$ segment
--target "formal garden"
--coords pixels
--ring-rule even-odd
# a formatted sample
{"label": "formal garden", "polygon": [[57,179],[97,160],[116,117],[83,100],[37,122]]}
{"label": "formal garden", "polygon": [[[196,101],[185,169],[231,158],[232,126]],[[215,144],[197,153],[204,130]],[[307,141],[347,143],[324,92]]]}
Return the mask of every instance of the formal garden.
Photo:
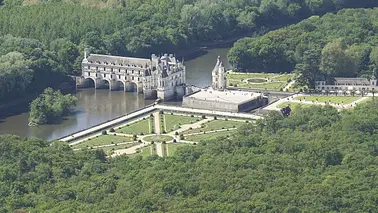
{"label": "formal garden", "polygon": [[[219,137],[229,137],[241,126],[251,121],[248,120],[195,114],[187,114],[161,111],[157,111],[150,114],[134,119],[92,135],[80,140],[71,142],[70,145],[76,151],[87,149],[103,149],[108,156],[126,154],[131,157],[140,156],[149,156],[153,155],[166,156],[173,156],[176,151],[181,147],[188,146],[194,146],[202,141],[215,139]],[[161,128],[155,128],[157,124]]]}
{"label": "formal garden", "polygon": [[247,73],[233,72],[231,71],[227,73],[227,78],[228,86],[233,87],[245,88],[271,90],[283,90],[290,82],[293,78],[295,74],[283,74],[261,73]]}

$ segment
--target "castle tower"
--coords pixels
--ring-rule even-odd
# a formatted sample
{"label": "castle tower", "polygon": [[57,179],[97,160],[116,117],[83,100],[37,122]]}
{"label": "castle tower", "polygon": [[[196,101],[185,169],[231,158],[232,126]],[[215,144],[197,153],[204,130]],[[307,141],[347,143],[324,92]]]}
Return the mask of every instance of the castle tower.
{"label": "castle tower", "polygon": [[373,71],[372,76],[370,80],[371,87],[372,86],[377,86],[377,80],[375,76],[375,74]]}
{"label": "castle tower", "polygon": [[226,72],[222,62],[220,59],[220,56],[218,56],[216,64],[212,72],[212,87],[214,90],[218,90],[222,91],[222,90],[226,89]]}

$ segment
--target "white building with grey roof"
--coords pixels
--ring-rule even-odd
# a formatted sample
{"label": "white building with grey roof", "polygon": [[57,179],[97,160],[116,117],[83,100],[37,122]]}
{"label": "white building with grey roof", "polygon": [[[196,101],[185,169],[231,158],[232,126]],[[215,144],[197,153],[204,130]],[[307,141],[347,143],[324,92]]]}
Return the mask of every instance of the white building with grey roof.
{"label": "white building with grey roof", "polygon": [[88,85],[92,82],[96,89],[108,87],[111,90],[137,91],[139,93],[144,93],[145,99],[151,99],[158,98],[164,100],[176,97],[181,97],[185,95],[185,73],[186,71],[183,62],[178,61],[174,55],[165,54],[160,57],[153,54],[150,59],[94,54],[88,54],[86,51],[82,63],[82,77],[83,79],[82,86]]}
{"label": "white building with grey roof", "polygon": [[370,79],[366,78],[342,78],[336,77],[332,79],[327,81],[325,80],[315,81],[315,88],[319,90],[330,91],[354,91],[368,92],[373,90],[377,91],[378,89],[377,80],[373,74]]}

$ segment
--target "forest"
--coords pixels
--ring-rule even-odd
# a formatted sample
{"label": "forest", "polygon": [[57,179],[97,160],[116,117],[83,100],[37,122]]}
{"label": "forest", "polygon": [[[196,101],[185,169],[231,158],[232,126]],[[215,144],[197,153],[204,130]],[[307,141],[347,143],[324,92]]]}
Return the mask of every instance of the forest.
{"label": "forest", "polygon": [[313,16],[297,24],[270,32],[260,37],[242,39],[235,43],[233,47],[228,54],[230,61],[239,71],[250,72],[290,72],[294,71],[303,77],[299,80],[303,83],[313,87],[314,80],[322,76],[353,77],[371,77],[374,72],[375,76],[378,65],[378,48],[377,44],[378,38],[377,34],[378,30],[377,23],[378,9],[344,9],[335,14],[329,13],[321,17],[317,16]]}
{"label": "forest", "polygon": [[[150,57],[151,53],[176,53],[215,42],[246,35],[260,35],[272,29],[292,23],[296,23],[311,15],[322,15],[328,12],[334,12],[344,8],[371,7],[378,6],[378,2],[374,0],[355,1],[351,0],[234,0],[181,0],[177,1],[165,0],[98,0],[94,1],[82,0],[78,1],[64,0],[0,0],[0,86],[0,100],[8,100],[17,98],[33,92],[42,92],[44,88],[56,85],[67,80],[64,75],[80,75],[84,47],[89,48],[91,52],[126,56]],[[292,70],[295,58],[290,53],[290,48],[277,56],[269,55],[272,50],[261,51],[262,57],[270,57],[261,70],[270,70],[277,71],[278,63],[283,67],[283,71]],[[254,42],[250,43],[243,48],[237,48],[251,39],[238,41],[230,55],[231,60],[240,70],[251,69],[260,69],[254,63],[251,56],[245,53],[246,49]],[[17,61],[16,65],[10,65],[8,53],[12,55],[23,54],[12,58]],[[306,49],[305,45],[300,51]]]}
{"label": "forest", "polygon": [[255,125],[247,124],[228,138],[219,138],[215,140],[203,141],[195,146],[182,147],[175,156],[162,158],[156,156],[131,158],[125,157],[107,158],[102,150],[93,150],[74,152],[67,144],[56,141],[51,143],[38,139],[25,139],[11,135],[0,135],[0,212],[11,212],[16,209],[30,212],[195,212],[375,212],[377,208],[377,199],[378,187],[376,181],[378,170],[378,153],[377,141],[378,139],[378,102],[368,102],[351,110],[339,112],[331,107],[314,106],[303,108],[296,108],[289,117],[285,118],[277,112],[272,113]]}

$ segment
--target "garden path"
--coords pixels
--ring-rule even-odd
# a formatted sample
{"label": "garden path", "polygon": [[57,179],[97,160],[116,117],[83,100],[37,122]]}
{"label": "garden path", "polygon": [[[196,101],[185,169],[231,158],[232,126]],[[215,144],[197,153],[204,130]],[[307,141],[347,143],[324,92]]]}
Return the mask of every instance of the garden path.
{"label": "garden path", "polygon": [[164,157],[163,154],[163,150],[162,143],[156,143],[156,151],[158,156],[163,157]]}
{"label": "garden path", "polygon": [[160,126],[159,112],[155,112],[153,113],[154,119],[154,121],[156,134],[160,134],[161,133]]}

